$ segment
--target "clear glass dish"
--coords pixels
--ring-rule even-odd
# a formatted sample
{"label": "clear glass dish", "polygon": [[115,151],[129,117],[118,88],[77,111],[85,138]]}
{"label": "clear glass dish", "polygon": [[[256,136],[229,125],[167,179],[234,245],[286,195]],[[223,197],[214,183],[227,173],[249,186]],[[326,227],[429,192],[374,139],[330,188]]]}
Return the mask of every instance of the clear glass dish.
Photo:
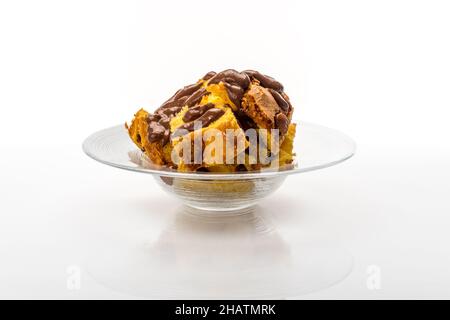
{"label": "clear glass dish", "polygon": [[340,163],[353,156],[356,148],[354,141],[339,131],[315,124],[303,122],[298,122],[297,131],[294,143],[295,161],[291,166],[275,170],[271,169],[261,171],[232,173],[191,172],[191,173],[179,172],[166,167],[156,166],[149,162],[148,158],[132,142],[124,126],[120,125],[105,129],[92,134],[83,142],[83,149],[86,154],[99,162],[119,168],[153,175],[158,184],[166,191],[182,200],[186,205],[209,212],[236,212],[256,204],[261,199],[275,191],[283,182],[288,175],[322,169]]}

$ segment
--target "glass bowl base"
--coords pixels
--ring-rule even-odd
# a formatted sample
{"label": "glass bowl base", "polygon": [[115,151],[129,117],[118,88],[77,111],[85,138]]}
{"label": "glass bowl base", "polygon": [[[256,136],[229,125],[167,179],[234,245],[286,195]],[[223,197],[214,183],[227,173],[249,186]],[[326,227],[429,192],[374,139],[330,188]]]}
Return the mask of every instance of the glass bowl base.
{"label": "glass bowl base", "polygon": [[250,203],[250,204],[242,206],[235,207],[229,208],[223,209],[225,208],[209,207],[198,206],[187,204],[185,204],[184,209],[185,213],[195,215],[202,216],[206,216],[227,215],[225,216],[238,215],[250,214],[256,211],[256,203],[254,204]]}
{"label": "glass bowl base", "polygon": [[285,176],[278,176],[249,179],[220,180],[216,179],[204,180],[188,179],[175,177],[167,178],[169,177],[154,176],[155,180],[163,190],[181,200],[186,206],[207,212],[219,214],[243,214],[239,212],[255,205],[262,199],[276,191],[282,184],[286,178]]}

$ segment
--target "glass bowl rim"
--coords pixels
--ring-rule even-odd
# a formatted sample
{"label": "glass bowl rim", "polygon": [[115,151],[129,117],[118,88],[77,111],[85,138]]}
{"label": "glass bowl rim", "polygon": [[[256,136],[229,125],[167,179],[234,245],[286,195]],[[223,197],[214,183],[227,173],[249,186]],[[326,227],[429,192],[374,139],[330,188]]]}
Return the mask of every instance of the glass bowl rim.
{"label": "glass bowl rim", "polygon": [[101,132],[114,129],[125,128],[123,124],[113,126],[96,131],[87,137],[82,144],[82,148],[85,154],[91,158],[101,163],[114,167],[130,171],[143,173],[166,177],[202,180],[235,180],[252,179],[276,177],[307,172],[321,169],[333,166],[343,162],[351,158],[356,153],[356,142],[347,135],[338,130],[306,121],[294,121],[301,126],[310,126],[319,127],[333,132],[338,135],[350,145],[349,152],[344,156],[333,161],[303,168],[293,167],[284,169],[274,168],[270,168],[259,171],[248,171],[228,173],[206,172],[181,172],[165,167],[161,167],[164,169],[156,169],[140,167],[133,167],[118,163],[102,159],[96,156],[89,150],[88,145],[95,136]]}

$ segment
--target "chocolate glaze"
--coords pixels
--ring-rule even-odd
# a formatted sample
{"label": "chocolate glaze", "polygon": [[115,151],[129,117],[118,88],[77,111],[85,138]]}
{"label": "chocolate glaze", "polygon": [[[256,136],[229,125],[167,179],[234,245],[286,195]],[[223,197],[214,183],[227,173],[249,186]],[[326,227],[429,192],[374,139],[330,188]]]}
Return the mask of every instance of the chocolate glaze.
{"label": "chocolate glaze", "polygon": [[289,121],[285,114],[280,112],[280,113],[277,114],[275,118],[275,123],[281,135],[283,135],[287,133],[289,124]]}
{"label": "chocolate glaze", "polygon": [[[238,109],[235,113],[239,111],[241,107],[241,101],[244,94],[247,90],[252,80],[257,80],[261,86],[267,88],[275,100],[281,111],[287,115],[292,109],[288,98],[284,93],[282,84],[270,76],[264,75],[257,71],[251,70],[246,70],[241,72],[231,69],[229,69],[216,74],[210,78],[208,84],[213,84],[223,82],[227,91],[229,98]],[[279,120],[281,124],[283,121]]]}
{"label": "chocolate glaze", "polygon": [[178,98],[175,100],[173,100],[173,97],[167,101],[156,110],[155,112],[157,112],[162,109],[174,107],[180,107],[184,106],[185,102],[189,96],[184,96],[179,98]]}
{"label": "chocolate glaze", "polygon": [[202,80],[208,80],[214,76],[215,74],[216,76],[216,72],[212,71],[209,72],[203,76]]}
{"label": "chocolate glaze", "polygon": [[237,108],[240,108],[241,104],[241,100],[244,94],[245,89],[237,85],[235,85],[225,82],[224,84],[229,98]]}
{"label": "chocolate glaze", "polygon": [[215,107],[216,106],[212,103],[208,103],[204,105],[198,105],[188,109],[184,115],[183,116],[183,121],[185,122],[189,122],[193,121],[197,119],[209,110]]}
{"label": "chocolate glaze", "polygon": [[153,142],[158,140],[162,137],[164,136],[164,131],[165,133],[166,128],[158,122],[154,121],[149,123],[148,138],[150,142]]}
{"label": "chocolate glaze", "polygon": [[[176,92],[172,98],[167,101],[176,100],[185,96],[190,96],[202,86],[202,83],[199,82],[199,83],[192,84],[184,87]],[[163,105],[160,107],[164,107],[164,103]]]}
{"label": "chocolate glaze", "polygon": [[214,84],[218,83],[222,81],[227,83],[236,85],[241,87],[245,89],[248,88],[248,87],[250,83],[250,79],[248,75],[244,73],[242,73],[232,69],[228,69],[214,75],[209,81],[210,84]]}
{"label": "chocolate glaze", "polygon": [[213,108],[208,110],[202,115],[198,118],[193,121],[189,122],[186,123],[179,127],[179,129],[184,129],[188,131],[194,131],[196,122],[201,122],[202,127],[206,127],[221,117],[225,112],[224,110],[216,108]]}
{"label": "chocolate glaze", "polygon": [[251,70],[246,70],[242,72],[248,75],[248,76],[257,80],[258,80],[263,87],[268,88],[281,92],[283,91],[283,85],[270,76],[264,75],[257,71]]}
{"label": "chocolate glaze", "polygon": [[241,100],[246,90],[250,84],[250,79],[248,75],[237,71],[232,69],[228,69],[216,74],[209,80],[208,84],[216,84],[222,82],[224,83],[229,97],[230,99],[237,108],[240,108],[241,104]]}
{"label": "chocolate glaze", "polygon": [[166,117],[170,117],[177,113],[181,110],[182,106],[172,106],[174,107],[169,107],[161,108],[156,111],[156,114],[160,116],[162,118],[166,116]]}
{"label": "chocolate glaze", "polygon": [[292,111],[292,104],[291,106],[288,96],[284,92],[283,85],[270,76],[264,75],[257,71],[251,70],[246,70],[242,72],[246,74],[253,80],[257,80],[259,83],[259,85],[267,89],[270,93],[274,99],[280,109],[280,110],[276,115],[274,120],[275,128],[278,128],[280,130],[280,134],[284,135],[287,131],[289,126],[290,118]]}
{"label": "chocolate glaze", "polygon": [[189,85],[179,90],[168,100],[157,109],[154,114],[148,116],[147,121],[149,123],[148,132],[148,140],[153,143],[155,142],[159,142],[163,145],[169,141],[170,133],[170,120],[179,112],[189,99],[196,100],[198,96],[191,97],[201,89],[202,83],[201,82]]}
{"label": "chocolate glaze", "polygon": [[288,104],[289,105],[289,109],[288,114],[291,114],[293,110],[293,108],[289,98],[287,94],[284,91],[280,93],[283,98]]}
{"label": "chocolate glaze", "polygon": [[237,121],[240,127],[245,131],[249,129],[257,129],[257,126],[255,122],[241,110],[236,110],[238,111],[234,112]]}
{"label": "chocolate glaze", "polygon": [[273,89],[269,88],[269,91],[277,103],[280,108],[281,109],[285,112],[288,112],[290,108],[290,104],[284,98],[281,94]]}
{"label": "chocolate glaze", "polygon": [[198,105],[202,97],[210,93],[202,86],[204,81],[208,81],[208,84],[216,84],[222,82],[226,88],[229,98],[237,108],[235,112],[238,121],[245,127],[254,127],[255,125],[253,121],[241,111],[241,102],[244,95],[250,85],[251,81],[257,80],[260,85],[268,89],[280,108],[280,112],[276,115],[275,124],[280,130],[282,134],[286,132],[288,127],[289,122],[288,118],[291,111],[292,107],[287,96],[283,91],[283,85],[271,77],[262,74],[253,70],[247,70],[240,72],[232,69],[228,69],[218,73],[211,71],[206,74],[199,82],[186,86],[179,90],[156,110],[154,114],[148,116],[147,121],[149,123],[148,132],[148,140],[151,142],[158,142],[164,145],[169,141],[170,131],[170,120],[181,111],[182,107],[187,105],[189,109],[183,117],[184,123],[180,129],[194,130],[194,120],[201,121],[203,126],[207,126],[224,114],[223,110],[215,108],[213,104]]}
{"label": "chocolate glaze", "polygon": [[185,104],[189,107],[191,107],[197,104],[201,100],[203,96],[207,95],[210,93],[204,88],[200,88],[191,95],[185,102]]}

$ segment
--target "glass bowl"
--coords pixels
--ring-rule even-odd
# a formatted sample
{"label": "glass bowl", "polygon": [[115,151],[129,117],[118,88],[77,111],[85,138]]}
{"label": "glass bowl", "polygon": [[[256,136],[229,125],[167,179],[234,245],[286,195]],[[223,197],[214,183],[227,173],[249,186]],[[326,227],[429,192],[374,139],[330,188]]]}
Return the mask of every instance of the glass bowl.
{"label": "glass bowl", "polygon": [[144,154],[132,142],[124,126],[120,125],[105,129],[92,134],[83,142],[83,150],[90,157],[102,163],[119,168],[137,172],[151,174],[162,189],[179,198],[188,206],[208,212],[238,213],[244,209],[254,205],[260,200],[278,189],[288,175],[322,169],[343,162],[354,154],[356,146],[353,140],[339,131],[315,124],[303,122],[297,122],[297,131],[294,143],[295,161],[291,166],[283,168],[231,173],[189,172],[181,172],[165,167],[153,165]]}

